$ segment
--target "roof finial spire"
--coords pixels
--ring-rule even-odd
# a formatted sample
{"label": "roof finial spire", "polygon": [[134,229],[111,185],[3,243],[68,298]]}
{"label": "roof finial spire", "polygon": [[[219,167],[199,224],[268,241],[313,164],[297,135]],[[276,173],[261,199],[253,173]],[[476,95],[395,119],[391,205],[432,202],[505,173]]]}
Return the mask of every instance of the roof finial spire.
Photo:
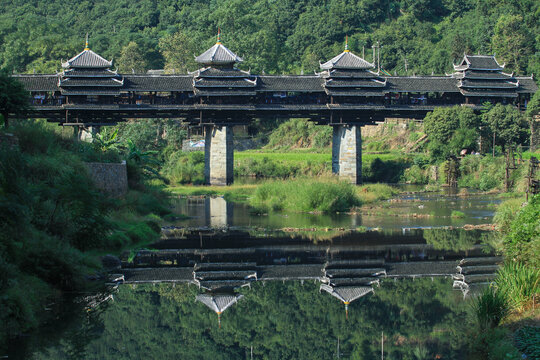
{"label": "roof finial spire", "polygon": [[343,51],[348,52],[350,51],[348,45],[348,35],[346,35],[346,37],[345,50]]}
{"label": "roof finial spire", "polygon": [[88,42],[88,38],[89,36],[87,32],[86,35],[86,39],[85,46],[84,50],[87,51],[85,50],[90,50]]}
{"label": "roof finial spire", "polygon": [[348,308],[349,302],[344,302],[345,306],[345,311],[347,321],[348,319]]}
{"label": "roof finial spire", "polygon": [[216,44],[221,44],[221,32],[219,26],[218,28],[217,40]]}

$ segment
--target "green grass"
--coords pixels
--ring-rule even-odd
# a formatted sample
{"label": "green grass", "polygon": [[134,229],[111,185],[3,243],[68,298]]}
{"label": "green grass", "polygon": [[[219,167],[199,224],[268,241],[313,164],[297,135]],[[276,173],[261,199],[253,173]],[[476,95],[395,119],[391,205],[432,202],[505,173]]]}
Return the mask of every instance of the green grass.
{"label": "green grass", "polygon": [[227,186],[215,186],[193,185],[184,185],[172,186],[167,189],[172,195],[188,196],[224,196],[227,201],[243,201],[253,194],[257,186],[254,184],[240,184],[238,185],[234,184]]}
{"label": "green grass", "polygon": [[465,218],[465,213],[462,212],[457,210],[453,210],[451,213],[451,218]]}
{"label": "green grass", "polygon": [[348,183],[339,181],[335,178],[313,179],[303,178],[284,181],[279,180],[275,181],[269,181],[257,187],[253,197],[250,198],[250,205],[260,213],[265,213],[271,211],[314,212],[328,212],[349,211],[352,207],[360,204],[360,200],[356,193],[355,187]]}

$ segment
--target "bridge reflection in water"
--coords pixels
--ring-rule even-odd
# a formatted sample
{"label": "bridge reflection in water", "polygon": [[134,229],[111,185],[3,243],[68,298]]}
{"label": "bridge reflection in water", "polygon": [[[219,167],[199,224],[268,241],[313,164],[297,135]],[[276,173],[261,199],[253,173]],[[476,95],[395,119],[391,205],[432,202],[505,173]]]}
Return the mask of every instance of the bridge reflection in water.
{"label": "bridge reflection in water", "polygon": [[389,280],[444,277],[453,279],[454,288],[462,291],[464,295],[492,281],[498,266],[502,259],[486,251],[486,246],[475,245],[465,250],[443,250],[435,248],[424,240],[422,229],[407,233],[385,234],[373,231],[342,234],[329,241],[315,243],[306,238],[275,235],[265,238],[251,236],[248,232],[201,229],[197,231],[175,230],[168,232],[168,237],[153,245],[151,250],[140,250],[131,261],[123,261],[121,271],[114,277],[126,284],[161,283],[177,283],[192,284],[200,289],[197,299],[221,316],[221,313],[241,299],[237,291],[243,287],[251,288],[252,282],[285,281],[312,281],[320,283],[320,293],[327,293],[342,301],[347,312],[350,303],[370,294]]}

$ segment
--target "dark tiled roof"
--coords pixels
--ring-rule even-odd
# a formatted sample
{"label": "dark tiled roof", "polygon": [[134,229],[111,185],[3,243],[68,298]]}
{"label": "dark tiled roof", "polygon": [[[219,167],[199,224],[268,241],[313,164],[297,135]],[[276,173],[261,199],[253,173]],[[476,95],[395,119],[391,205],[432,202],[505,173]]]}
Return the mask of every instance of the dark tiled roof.
{"label": "dark tiled roof", "polygon": [[256,87],[256,77],[254,80],[233,78],[223,79],[206,78],[197,79],[194,83],[195,87],[240,87],[244,88],[249,87]]}
{"label": "dark tiled roof", "polygon": [[459,92],[457,85],[459,80],[451,77],[432,77],[425,76],[427,77],[387,77],[387,86],[390,92]]}
{"label": "dark tiled roof", "polygon": [[534,93],[538,90],[538,86],[535,81],[535,80],[530,77],[515,77],[517,78],[515,79],[519,81],[519,85],[518,92],[521,93]]}
{"label": "dark tiled roof", "polygon": [[243,60],[219,42],[213,46],[209,49],[200,55],[195,58],[196,62],[209,65],[232,64],[243,61]]}
{"label": "dark tiled roof", "polygon": [[108,68],[112,66],[112,61],[108,61],[102,57],[91,50],[88,49],[83,51],[66,62],[61,65],[65,68]]}
{"label": "dark tiled roof", "polygon": [[251,77],[250,73],[245,71],[240,70],[235,68],[231,69],[222,69],[210,67],[198,70],[196,74],[197,77],[220,77],[218,78],[227,77]]}
{"label": "dark tiled roof", "polygon": [[498,80],[511,79],[513,75],[503,73],[500,71],[491,72],[493,71],[481,71],[467,70],[462,73],[455,73],[456,77],[460,77],[470,79],[479,79],[494,80]]}
{"label": "dark tiled roof", "polygon": [[259,90],[264,91],[294,91],[317,92],[321,92],[325,91],[322,87],[324,80],[318,76],[308,75],[298,75],[294,76],[259,76]]}
{"label": "dark tiled roof", "polygon": [[74,77],[113,77],[117,76],[117,73],[112,71],[108,69],[99,70],[87,69],[67,69],[63,71],[63,75],[65,76]]}
{"label": "dark tiled roof", "polygon": [[512,82],[508,81],[486,80],[468,80],[466,79],[461,81],[460,87],[479,88],[500,88],[517,89],[518,85],[517,81]]}
{"label": "dark tiled roof", "polygon": [[26,90],[31,91],[55,91],[59,90],[58,85],[58,75],[13,75],[13,77],[21,82],[24,86]]}
{"label": "dark tiled roof", "polygon": [[367,80],[362,80],[354,79],[347,81],[341,79],[337,80],[333,79],[328,79],[325,84],[326,87],[385,87],[386,85],[385,79],[380,79],[380,81],[365,79]]}
{"label": "dark tiled roof", "polygon": [[356,91],[351,89],[350,90],[346,90],[338,89],[340,90],[332,89],[327,89],[327,94],[333,96],[346,96],[351,97],[355,96],[366,97],[378,96],[376,97],[384,96],[388,91],[382,90],[384,89],[369,91],[371,90],[361,89]]}
{"label": "dark tiled roof", "polygon": [[364,70],[362,71],[354,70],[340,69],[338,70],[332,70],[327,74],[326,75],[333,78],[372,78],[380,76],[378,74],[368,70]]}
{"label": "dark tiled roof", "polygon": [[96,86],[115,87],[121,87],[123,84],[123,78],[116,79],[110,78],[62,78],[60,81],[60,87],[92,87]]}
{"label": "dark tiled roof", "polygon": [[64,95],[120,95],[120,89],[113,89],[104,87],[100,88],[94,88],[84,87],[86,88],[78,89],[80,88],[75,88],[61,89],[61,93]]}
{"label": "dark tiled roof", "polygon": [[189,75],[125,75],[124,80],[124,86],[123,90],[128,91],[193,91],[193,76]]}
{"label": "dark tiled roof", "polygon": [[502,70],[503,66],[499,65],[494,56],[495,55],[465,55],[462,61],[459,66],[455,67],[457,71],[458,70],[464,70],[468,69],[475,70]]}
{"label": "dark tiled roof", "polygon": [[325,63],[320,65],[321,69],[369,69],[374,68],[374,65],[368,62],[349,51],[345,51],[340,54]]}
{"label": "dark tiled roof", "polygon": [[205,90],[196,90],[196,94],[202,96],[255,96],[257,92],[253,91],[246,91],[243,89],[239,90],[213,90],[215,91],[209,90],[211,91]]}
{"label": "dark tiled roof", "polygon": [[508,97],[513,98],[517,97],[517,92],[507,91],[497,91],[489,89],[490,90],[485,91],[475,90],[471,91],[466,89],[461,89],[461,93],[465,96],[478,97]]}

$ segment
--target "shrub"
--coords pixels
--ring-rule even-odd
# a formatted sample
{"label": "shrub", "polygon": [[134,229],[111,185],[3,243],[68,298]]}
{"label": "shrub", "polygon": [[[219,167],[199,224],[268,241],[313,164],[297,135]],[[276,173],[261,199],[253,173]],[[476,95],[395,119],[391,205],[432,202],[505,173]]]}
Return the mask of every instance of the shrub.
{"label": "shrub", "polygon": [[533,300],[533,296],[540,293],[540,269],[531,267],[518,262],[507,262],[504,266],[499,269],[497,274],[496,281],[497,289],[505,295],[511,308],[515,310],[521,311],[529,302]]}
{"label": "shrub", "polygon": [[510,199],[501,203],[498,207],[493,220],[497,225],[499,230],[505,234],[509,232],[511,224],[514,220],[521,207],[522,203],[522,199]]}
{"label": "shrub", "polygon": [[534,359],[540,359],[540,327],[525,326],[517,331],[515,335],[515,339],[517,348],[527,356],[527,358]]}
{"label": "shrub", "polygon": [[192,183],[193,184],[204,184],[204,152],[190,152],[188,153],[179,151],[172,154],[167,161],[165,168],[164,175],[169,179],[171,183],[180,184]]}
{"label": "shrub", "polygon": [[483,292],[474,299],[472,306],[476,317],[477,323],[480,329],[484,330],[497,327],[503,319],[504,320],[509,313],[508,301],[504,293],[491,286],[485,288]]}
{"label": "shrub", "polygon": [[534,267],[539,267],[540,263],[540,194],[532,197],[527,205],[519,211],[514,221],[511,223],[509,232],[504,239],[505,250],[508,257],[512,258]]}
{"label": "shrub", "polygon": [[355,193],[355,187],[349,183],[341,182],[331,179],[322,180],[304,179],[295,179],[287,181],[270,181],[258,187],[254,195],[250,200],[250,203],[258,212],[287,210],[291,211],[304,212],[315,211],[328,212],[347,211],[352,207],[359,204],[359,200]]}
{"label": "shrub", "polygon": [[465,214],[463,212],[455,210],[454,209],[451,213],[451,218],[465,218]]}

